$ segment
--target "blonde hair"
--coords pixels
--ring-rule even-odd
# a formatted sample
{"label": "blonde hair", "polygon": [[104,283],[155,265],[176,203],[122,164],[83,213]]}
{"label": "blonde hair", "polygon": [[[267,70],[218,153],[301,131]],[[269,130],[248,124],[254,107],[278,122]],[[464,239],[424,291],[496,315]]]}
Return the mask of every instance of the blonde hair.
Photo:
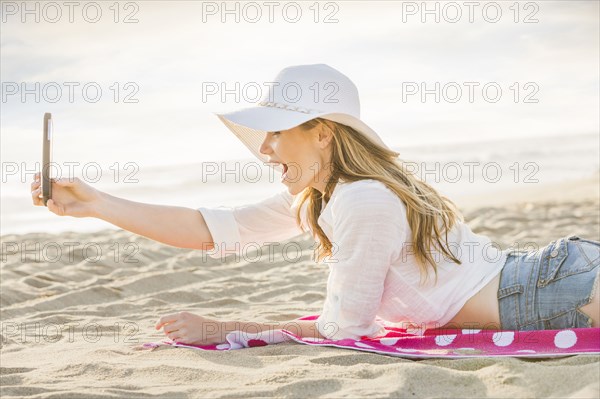
{"label": "blonde hair", "polygon": [[[381,146],[349,126],[316,117],[300,126],[305,130],[310,130],[320,125],[332,131],[331,172],[323,193],[310,186],[304,189],[299,195],[299,204],[296,216],[297,223],[303,231],[300,214],[304,203],[307,202],[307,220],[314,233],[317,244],[315,259],[319,261],[332,254],[332,244],[317,222],[322,210],[322,199],[327,203],[339,179],[349,182],[370,179],[380,181],[399,197],[406,207],[408,222],[411,228],[414,253],[420,268],[421,276],[425,275],[427,280],[427,262],[431,264],[435,273],[435,284],[437,284],[437,267],[430,253],[430,247],[435,246],[456,263],[462,264],[448,249],[448,232],[455,224],[457,220],[464,221],[464,217],[453,202],[445,196],[439,194],[433,187],[414,176],[399,157],[399,153]],[[445,236],[446,247],[439,241],[443,232]],[[442,230],[438,224],[440,220],[442,224]]]}

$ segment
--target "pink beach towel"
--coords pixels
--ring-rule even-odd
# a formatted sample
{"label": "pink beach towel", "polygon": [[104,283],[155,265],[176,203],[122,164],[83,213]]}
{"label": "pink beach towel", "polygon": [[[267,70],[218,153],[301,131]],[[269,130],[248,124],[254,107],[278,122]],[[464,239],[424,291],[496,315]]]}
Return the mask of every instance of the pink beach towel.
{"label": "pink beach towel", "polygon": [[[554,357],[585,354],[600,354],[600,328],[577,328],[558,330],[514,331],[507,330],[443,329],[426,330],[423,335],[416,335],[404,329],[386,326],[387,334],[373,338],[332,340],[325,339],[303,338],[285,329],[256,333],[233,331],[226,335],[226,343],[204,346],[188,345],[171,341],[148,342],[136,347],[136,349],[154,349],[160,346],[182,347],[203,350],[232,350],[274,344],[291,340],[301,344],[337,347],[409,358],[456,358],[479,357]],[[300,320],[315,320],[318,315],[301,317]]]}

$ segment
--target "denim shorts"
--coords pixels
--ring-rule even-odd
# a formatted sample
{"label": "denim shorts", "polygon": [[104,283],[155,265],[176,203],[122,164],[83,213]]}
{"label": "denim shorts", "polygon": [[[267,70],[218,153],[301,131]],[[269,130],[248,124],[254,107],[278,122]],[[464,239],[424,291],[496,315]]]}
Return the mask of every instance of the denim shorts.
{"label": "denim shorts", "polygon": [[591,327],[593,320],[578,308],[590,303],[600,278],[600,242],[586,239],[572,235],[560,238],[537,250],[528,251],[520,250],[509,250],[507,260],[501,271],[498,295],[501,330],[541,330]]}

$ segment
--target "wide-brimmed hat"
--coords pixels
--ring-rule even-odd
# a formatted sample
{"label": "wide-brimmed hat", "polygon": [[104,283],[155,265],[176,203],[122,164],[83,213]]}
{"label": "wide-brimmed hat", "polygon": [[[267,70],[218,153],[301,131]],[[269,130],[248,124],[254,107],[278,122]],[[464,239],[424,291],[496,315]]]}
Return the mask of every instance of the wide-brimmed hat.
{"label": "wide-brimmed hat", "polygon": [[[264,140],[266,133],[290,129],[315,118],[322,118],[346,125],[365,135],[379,145],[389,148],[369,126],[360,120],[360,106],[358,90],[352,81],[342,73],[326,64],[293,65],[280,71],[274,80],[268,82],[269,90],[257,105],[227,113],[215,113],[224,124],[240,139],[253,154],[266,163],[269,158],[258,150]],[[283,173],[282,165],[268,164],[268,165]]]}

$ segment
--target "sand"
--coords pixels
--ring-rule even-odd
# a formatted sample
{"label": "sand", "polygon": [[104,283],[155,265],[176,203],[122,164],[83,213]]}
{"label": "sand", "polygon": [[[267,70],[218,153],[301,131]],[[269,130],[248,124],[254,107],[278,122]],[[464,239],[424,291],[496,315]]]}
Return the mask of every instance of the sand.
{"label": "sand", "polygon": [[[179,397],[425,397],[596,398],[600,396],[600,356],[584,355],[542,359],[502,358],[412,360],[337,348],[308,346],[291,342],[228,352],[214,352],[162,347],[152,351],[133,350],[136,343],[161,340],[164,336],[152,328],[160,315],[185,310],[222,320],[287,321],[309,314],[319,313],[325,296],[327,270],[311,262],[311,240],[307,236],[294,239],[303,247],[300,259],[293,263],[278,258],[273,262],[221,262],[194,251],[166,246],[121,230],[106,230],[88,234],[79,233],[7,235],[2,237],[0,314],[2,322],[0,380],[2,397],[68,398],[73,397]],[[569,233],[600,241],[600,183],[597,177],[486,197],[455,198],[473,231],[487,235],[505,248],[515,241],[530,242],[542,246]],[[99,248],[102,255],[94,261]],[[87,256],[82,253],[87,244]]]}

